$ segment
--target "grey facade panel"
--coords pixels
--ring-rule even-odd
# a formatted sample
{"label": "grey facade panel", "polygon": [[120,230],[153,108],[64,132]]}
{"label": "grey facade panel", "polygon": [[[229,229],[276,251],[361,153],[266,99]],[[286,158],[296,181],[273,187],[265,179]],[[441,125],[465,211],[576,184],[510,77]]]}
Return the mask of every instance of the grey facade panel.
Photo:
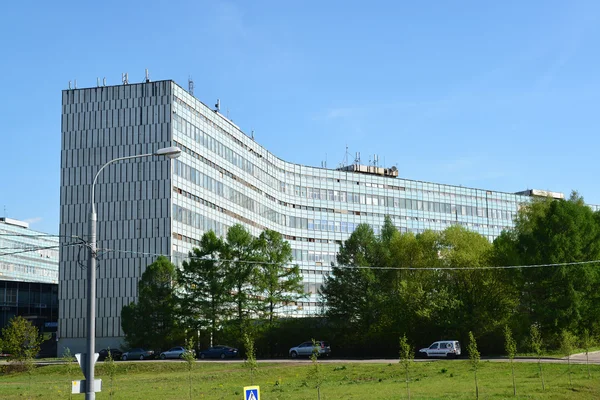
{"label": "grey facade panel", "polygon": [[[161,101],[170,105],[170,83],[154,82],[137,85],[70,90],[63,91],[61,183],[61,232],[69,231],[87,239],[91,181],[101,166],[114,158],[153,152],[160,148],[172,145],[169,132],[151,135],[155,128],[147,124],[159,120],[159,109],[139,100],[150,93],[160,93]],[[107,166],[99,176],[95,189],[95,202],[98,216],[97,233],[97,246],[104,256],[100,258],[97,284],[98,344],[121,337],[120,316],[121,307],[135,298],[130,288],[136,285],[143,271],[138,265],[148,265],[154,261],[154,256],[132,257],[123,251],[137,251],[144,242],[147,253],[170,254],[169,239],[150,243],[149,236],[157,232],[135,228],[140,227],[144,217],[138,210],[150,209],[143,202],[149,202],[156,194],[152,189],[156,169],[165,169],[161,175],[168,176],[168,162],[159,161],[155,156],[125,161]],[[72,253],[64,250],[61,254],[59,263],[61,285],[68,287],[72,285],[73,292],[61,290],[59,335],[62,345],[69,343],[72,351],[82,351],[84,346],[86,309],[85,276],[78,263],[88,264],[86,249]],[[165,122],[170,121],[170,113],[164,116]],[[76,298],[78,303],[70,304],[70,298]],[[146,118],[135,118],[143,114]]]}

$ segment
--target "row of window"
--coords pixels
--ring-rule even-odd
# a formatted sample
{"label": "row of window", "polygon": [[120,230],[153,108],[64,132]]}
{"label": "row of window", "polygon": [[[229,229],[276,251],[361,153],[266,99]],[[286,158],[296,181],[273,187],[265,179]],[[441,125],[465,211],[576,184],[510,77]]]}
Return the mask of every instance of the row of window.
{"label": "row of window", "polygon": [[[258,214],[275,223],[292,228],[334,232],[353,233],[357,223],[328,220],[315,220],[302,217],[289,216],[279,213],[215,179],[202,173],[178,160],[174,161],[174,174],[216,194],[250,211]],[[361,194],[355,194],[362,200],[370,199],[370,202],[382,203],[386,205],[390,204],[395,208],[401,208],[409,210],[423,211],[473,217],[480,217],[496,219],[510,221],[516,214],[507,211],[468,206],[458,206],[445,203],[377,196],[369,196]],[[359,215],[361,212],[350,212]],[[196,226],[193,223],[188,223],[188,225]]]}
{"label": "row of window", "polygon": [[[225,236],[228,229],[227,225],[203,215],[187,209],[183,207],[173,204],[173,219],[177,221],[205,232],[214,231],[217,236]],[[199,245],[201,241],[197,240],[192,244]]]}
{"label": "row of window", "polygon": [[6,273],[15,274],[21,277],[25,277],[26,274],[30,278],[34,277],[37,278],[47,278],[52,281],[57,281],[58,277],[58,269],[55,270],[47,268],[42,268],[29,265],[21,265],[13,263],[0,262],[0,271],[5,271]]}
{"label": "row of window", "polygon": [[[449,215],[453,215],[451,220],[436,218],[429,218],[434,215],[404,216],[389,214],[393,219],[398,219],[450,225],[455,224],[460,224],[466,227],[501,229],[506,229],[510,228],[514,213],[502,214],[501,210],[492,210],[487,218],[496,220],[497,225],[490,224],[491,220],[482,223],[458,221],[458,215],[473,216],[474,208],[470,206],[452,206]],[[330,208],[307,206],[284,202],[269,195],[218,165],[181,144],[176,142],[184,152],[201,161],[221,174],[225,175],[264,196],[268,199],[281,205],[287,207],[317,212],[332,213],[342,213],[359,215],[363,217],[383,218],[385,214],[369,212],[337,210]],[[399,206],[408,209],[425,210],[423,211],[436,210],[435,202],[394,198],[395,207]],[[228,210],[222,209],[221,211],[239,220],[262,230],[267,229],[262,225],[258,224],[254,221]],[[177,189],[176,192],[182,193],[187,197],[208,205],[214,209],[215,205],[188,192]],[[292,227],[302,227],[288,221],[284,225]],[[420,233],[420,230],[410,229],[411,232]],[[374,227],[375,232],[378,232],[378,227]],[[409,231],[405,228],[401,228],[404,232]]]}
{"label": "row of window", "polygon": [[[201,129],[179,116],[174,115],[174,126],[178,131],[194,140],[262,181],[271,187],[282,192],[298,196],[324,200],[330,198],[326,196],[312,197],[307,192],[303,194],[299,186],[295,187],[290,181],[310,178],[320,181],[327,180],[333,183],[340,182],[352,183],[356,181],[346,181],[342,179],[331,178],[296,173],[279,168],[264,158],[231,134],[197,111],[182,100],[176,97],[176,102],[205,122],[212,125],[222,133],[234,141],[240,146],[261,158],[261,162],[267,164],[267,166],[287,177],[286,182],[278,180],[272,175],[267,173],[242,156],[209,135]],[[479,196],[448,192],[442,191],[440,186],[440,191],[420,191],[420,193],[448,197],[466,202],[487,202],[489,206],[496,206],[513,204],[517,200],[515,195],[500,193],[495,194],[491,191],[481,192]],[[410,192],[411,188],[392,185],[367,182],[363,184],[370,187],[379,187],[388,189],[405,190]],[[472,189],[454,188],[458,190],[470,190]],[[495,195],[505,197],[499,200]],[[340,201],[344,201],[340,194]],[[522,198],[526,201],[527,197]]]}

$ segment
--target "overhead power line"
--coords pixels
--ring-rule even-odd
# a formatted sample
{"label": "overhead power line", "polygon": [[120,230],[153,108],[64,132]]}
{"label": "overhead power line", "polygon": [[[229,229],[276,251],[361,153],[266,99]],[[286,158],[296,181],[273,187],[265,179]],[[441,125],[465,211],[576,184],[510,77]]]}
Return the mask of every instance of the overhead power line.
{"label": "overhead power line", "polygon": [[[539,264],[523,265],[497,266],[465,267],[402,267],[389,267],[367,266],[358,266],[336,265],[331,267],[345,269],[364,269],[387,270],[393,270],[424,271],[447,270],[482,270],[505,269],[539,268],[550,267],[575,266],[593,264],[600,264],[600,260],[590,260],[588,261],[558,263]],[[188,254],[182,258],[191,259],[203,259],[209,261],[213,261],[233,263],[259,264],[268,265],[280,264],[280,263],[257,261],[248,260],[250,261],[231,259],[217,259],[202,257],[191,256]],[[121,253],[133,254],[156,257],[161,256],[168,258],[172,258],[172,256],[158,253],[141,252],[125,250],[103,248],[98,251]],[[295,265],[298,261],[296,259],[294,263],[286,263]]]}
{"label": "overhead power line", "polygon": [[77,245],[83,245],[83,243],[81,242],[72,242],[74,243],[69,243],[60,245],[48,246],[40,246],[32,248],[22,249],[16,250],[18,251],[10,252],[0,253],[0,257],[4,256],[8,256],[12,255],[38,251],[44,250],[55,249],[62,247],[67,247]]}

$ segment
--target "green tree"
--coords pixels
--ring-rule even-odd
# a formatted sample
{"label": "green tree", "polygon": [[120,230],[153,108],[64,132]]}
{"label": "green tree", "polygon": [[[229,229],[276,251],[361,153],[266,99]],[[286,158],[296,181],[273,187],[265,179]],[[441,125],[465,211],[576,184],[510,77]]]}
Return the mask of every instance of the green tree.
{"label": "green tree", "polygon": [[532,350],[538,358],[538,364],[542,385],[542,389],[545,390],[545,385],[542,366],[541,360],[543,343],[541,333],[537,325],[532,323],[530,330],[530,342]]}
{"label": "green tree", "polygon": [[312,339],[313,345],[313,351],[310,357],[311,361],[311,365],[307,373],[306,380],[306,384],[317,389],[318,399],[319,400],[321,399],[320,389],[324,381],[320,364],[318,360],[319,346],[315,339]]}
{"label": "green tree", "polygon": [[359,332],[366,332],[376,319],[378,313],[377,309],[381,293],[376,273],[371,267],[373,255],[377,240],[371,227],[366,224],[360,224],[346,241],[341,245],[337,258],[339,265],[333,267],[330,275],[325,278],[325,284],[321,291],[321,295],[327,304],[327,316],[336,321],[343,321],[355,324]]}
{"label": "green tree", "polygon": [[473,333],[469,330],[469,340],[468,349],[470,361],[473,369],[474,373],[476,392],[476,398],[479,399],[479,392],[477,374],[478,369],[480,360],[480,354],[478,350],[476,341]]}
{"label": "green tree", "polygon": [[244,362],[244,366],[250,371],[250,384],[253,385],[254,383],[254,375],[258,368],[258,364],[256,360],[256,356],[254,340],[252,336],[246,332],[243,337],[243,341],[245,349],[246,358]]}
{"label": "green tree", "polygon": [[264,230],[258,238],[257,249],[261,260],[256,275],[256,287],[260,297],[259,312],[268,321],[269,351],[273,353],[272,333],[276,316],[279,309],[298,299],[304,295],[301,274],[297,265],[290,265],[292,261],[292,250],[288,242],[283,240],[280,233],[270,230]]}
{"label": "green tree", "polygon": [[176,289],[176,268],[165,256],[159,256],[156,261],[147,267],[138,284],[138,302],[124,306],[121,315],[121,322],[126,341],[133,347],[149,347],[155,350],[165,349],[180,342],[183,337],[183,329],[177,314]]}
{"label": "green tree", "polygon": [[63,350],[62,359],[63,363],[66,364],[68,380],[67,391],[69,395],[69,399],[72,399],[72,385],[74,368],[74,364],[73,355],[68,347]]}
{"label": "green tree", "polygon": [[590,348],[594,345],[594,341],[592,337],[590,336],[589,329],[585,328],[582,335],[581,340],[581,345],[585,351],[586,357],[586,362],[588,375],[588,379],[591,379],[591,376],[589,364],[589,352]]}
{"label": "green tree", "polygon": [[403,366],[405,370],[406,376],[406,382],[407,396],[409,400],[410,400],[410,392],[409,383],[410,379],[409,372],[414,357],[412,348],[408,342],[405,333],[400,339],[399,346],[400,344],[400,362]]}
{"label": "green tree", "polygon": [[227,279],[227,271],[226,266],[222,260],[222,254],[224,246],[222,239],[218,238],[212,230],[202,236],[199,247],[190,252],[190,260],[182,262],[182,268],[178,270],[177,278],[179,284],[182,289],[178,295],[178,300],[182,317],[186,322],[186,326],[197,331],[207,326],[210,333],[211,343],[223,321],[227,318],[228,312],[230,285]]}
{"label": "green tree", "polygon": [[112,399],[114,395],[114,382],[118,367],[114,359],[110,348],[108,348],[108,353],[106,358],[104,362],[104,368],[107,373],[109,377],[109,397]]}
{"label": "green tree", "polygon": [[[577,193],[573,193],[568,200],[538,199],[522,206],[517,218],[513,232],[502,235],[494,242],[499,263],[506,265],[557,264],[596,260],[600,258],[600,217],[588,207]],[[600,269],[591,263],[579,265],[560,265],[541,268],[524,268],[515,272],[515,282],[519,289],[519,314],[528,317],[522,322],[529,325],[536,322],[549,338],[559,339],[562,329],[577,331],[585,327],[597,328],[600,320],[600,295],[596,289],[600,284]]]}
{"label": "green tree", "polygon": [[2,330],[3,344],[4,349],[9,353],[9,361],[14,362],[28,374],[28,391],[31,395],[31,385],[33,372],[35,368],[34,357],[39,353],[41,344],[43,339],[36,328],[32,323],[20,316],[15,316],[10,320],[8,325]]}
{"label": "green tree", "polygon": [[512,376],[513,386],[513,394],[516,398],[516,386],[514,368],[514,359],[516,355],[517,351],[516,341],[514,340],[511,329],[506,325],[504,329],[505,343],[505,349],[510,361],[511,365]]}
{"label": "green tree", "polygon": [[9,354],[8,360],[22,365],[27,368],[26,363],[32,360],[39,353],[41,344],[43,340],[37,328],[31,322],[20,316],[14,316],[9,322],[7,326],[2,329],[3,350]]}
{"label": "green tree", "polygon": [[193,340],[187,338],[185,347],[185,351],[182,356],[185,361],[188,370],[189,386],[189,399],[192,400],[193,386],[192,372],[196,363],[196,359]]}
{"label": "green tree", "polygon": [[565,329],[561,330],[561,340],[560,344],[561,352],[567,357],[568,363],[568,367],[569,383],[572,388],[572,374],[571,370],[570,357],[573,353],[575,345],[577,341],[576,337],[572,333]]}
{"label": "green tree", "polygon": [[[426,338],[434,332],[440,332],[452,325],[453,310],[460,304],[449,293],[449,286],[441,283],[446,276],[445,272],[436,269],[442,264],[439,258],[441,232],[426,231],[415,236],[412,232],[393,235],[389,245],[391,256],[391,266],[395,267],[387,279],[388,289],[385,294],[386,302],[389,306],[383,309],[386,314],[383,319],[389,321],[388,331],[394,331],[399,327],[403,327],[409,338]],[[451,335],[455,332],[443,332]],[[398,268],[413,268],[408,270]]]}
{"label": "green tree", "polygon": [[439,241],[439,256],[442,267],[454,269],[441,271],[439,286],[445,287],[453,301],[452,318],[448,320],[446,330],[458,336],[466,336],[467,326],[479,337],[495,332],[507,324],[517,304],[517,295],[512,285],[507,281],[504,272],[485,268],[490,266],[493,253],[493,246],[486,238],[479,234],[468,230],[461,226],[451,226],[442,232]]}
{"label": "green tree", "polygon": [[257,310],[258,297],[255,286],[256,280],[256,273],[260,259],[257,249],[257,240],[240,224],[236,224],[229,228],[227,234],[222,255],[227,266],[227,281],[232,290],[232,302],[234,303],[236,320],[240,332],[243,336],[244,326],[248,320],[251,313]]}

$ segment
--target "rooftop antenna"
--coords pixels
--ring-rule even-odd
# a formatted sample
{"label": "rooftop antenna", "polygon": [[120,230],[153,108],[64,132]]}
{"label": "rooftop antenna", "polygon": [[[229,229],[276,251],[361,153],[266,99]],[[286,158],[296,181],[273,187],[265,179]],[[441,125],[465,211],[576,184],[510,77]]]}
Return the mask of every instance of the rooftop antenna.
{"label": "rooftop antenna", "polygon": [[100,81],[98,76],[97,79],[97,87],[100,87]]}
{"label": "rooftop antenna", "polygon": [[229,108],[227,108],[226,115],[229,120]]}
{"label": "rooftop antenna", "polygon": [[149,73],[148,69],[145,69],[145,82],[148,83],[150,82]]}
{"label": "rooftop antenna", "polygon": [[74,89],[77,89],[77,81],[75,78],[74,83]]}
{"label": "rooftop antenna", "polygon": [[348,149],[348,145],[346,144],[344,159],[344,166],[348,165],[348,156],[349,154]]}
{"label": "rooftop antenna", "polygon": [[188,79],[188,92],[192,97],[194,94],[194,82],[191,76],[189,76]]}
{"label": "rooftop antenna", "polygon": [[354,163],[358,165],[360,164],[360,152],[356,152]]}
{"label": "rooftop antenna", "polygon": [[69,79],[69,89],[73,88],[71,86],[71,82]]}
{"label": "rooftop antenna", "polygon": [[128,80],[128,73],[122,73],[122,81],[123,85],[127,85],[129,83]]}
{"label": "rooftop antenna", "polygon": [[251,135],[251,139],[254,140],[254,131],[252,128]]}
{"label": "rooftop antenna", "polygon": [[103,86],[106,86],[106,77],[104,77],[103,80]]}
{"label": "rooftop antenna", "polygon": [[217,101],[215,105],[216,109],[215,111],[218,112],[220,111],[220,99],[217,99]]}

